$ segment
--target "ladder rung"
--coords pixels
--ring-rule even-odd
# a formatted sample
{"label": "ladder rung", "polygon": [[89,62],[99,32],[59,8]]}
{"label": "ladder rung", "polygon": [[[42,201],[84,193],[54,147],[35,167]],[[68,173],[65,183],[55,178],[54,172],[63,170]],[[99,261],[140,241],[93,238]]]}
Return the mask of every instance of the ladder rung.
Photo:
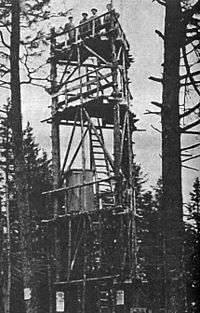
{"label": "ladder rung", "polygon": [[100,160],[105,161],[105,159],[103,158],[95,158],[95,160]]}
{"label": "ladder rung", "polygon": [[98,151],[100,152],[96,151],[95,150],[94,154],[104,154],[104,152]]}

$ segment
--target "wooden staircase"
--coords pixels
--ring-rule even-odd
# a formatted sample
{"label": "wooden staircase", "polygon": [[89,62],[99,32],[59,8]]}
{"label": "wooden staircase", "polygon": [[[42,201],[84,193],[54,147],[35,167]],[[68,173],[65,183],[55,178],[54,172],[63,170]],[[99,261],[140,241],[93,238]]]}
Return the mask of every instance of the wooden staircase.
{"label": "wooden staircase", "polygon": [[[92,162],[91,167],[93,168],[95,175],[96,180],[100,180],[108,178],[114,175],[111,168],[102,148],[101,144],[99,140],[96,136],[93,130],[91,128],[90,133],[90,138],[91,160]],[[114,192],[113,194],[114,188],[113,183],[110,181],[106,182],[102,182],[98,184],[97,193],[99,201],[100,208],[108,208],[114,206]],[[98,126],[96,127],[99,137],[100,137],[102,142],[104,143],[103,133],[101,128],[99,119],[97,119]]]}

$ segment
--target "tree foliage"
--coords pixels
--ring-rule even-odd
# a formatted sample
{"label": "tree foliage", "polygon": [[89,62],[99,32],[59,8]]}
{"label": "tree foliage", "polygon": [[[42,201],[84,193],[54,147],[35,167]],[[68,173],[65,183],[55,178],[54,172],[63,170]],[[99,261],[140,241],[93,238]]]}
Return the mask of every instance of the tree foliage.
{"label": "tree foliage", "polygon": [[[31,245],[33,265],[33,278],[37,286],[39,286],[47,280],[47,263],[45,260],[45,256],[42,245],[42,234],[40,230],[40,223],[42,219],[46,217],[49,212],[47,213],[46,209],[51,207],[44,202],[44,198],[41,192],[51,189],[51,172],[50,163],[45,152],[40,149],[33,136],[33,130],[28,122],[26,129],[23,131],[23,143],[25,156],[26,168],[28,175],[28,186],[29,200],[31,212],[31,220],[32,222],[30,232],[32,233],[31,238]],[[20,225],[19,212],[16,200],[16,191],[14,183],[14,173],[13,153],[12,149],[13,145],[12,140],[12,133],[9,124],[9,118],[3,118],[1,121],[1,126],[0,128],[2,140],[1,145],[1,172],[3,177],[5,178],[5,171],[9,170],[9,178],[8,182],[9,188],[9,203],[11,242],[11,261],[12,273],[11,312],[23,312],[24,308],[23,297],[23,288],[22,269],[20,247]],[[8,243],[6,241],[5,234],[3,235],[2,252],[3,256],[1,279],[1,291],[5,289],[7,273],[7,266],[6,247]],[[4,229],[6,229],[6,213],[4,209],[5,205],[5,179],[3,180],[2,199],[2,208],[1,212]],[[9,139],[7,143],[6,137],[9,132]],[[37,297],[41,299],[39,290]],[[4,165],[9,163],[9,168]],[[44,307],[40,307],[41,312]]]}
{"label": "tree foliage", "polygon": [[185,254],[187,282],[188,300],[189,312],[194,313],[199,312],[200,308],[199,294],[200,292],[200,270],[199,266],[200,262],[200,181],[198,177],[194,181],[192,193],[191,191],[190,195],[191,199],[187,206],[188,214],[188,220],[186,224],[186,237],[185,244],[186,242]]}

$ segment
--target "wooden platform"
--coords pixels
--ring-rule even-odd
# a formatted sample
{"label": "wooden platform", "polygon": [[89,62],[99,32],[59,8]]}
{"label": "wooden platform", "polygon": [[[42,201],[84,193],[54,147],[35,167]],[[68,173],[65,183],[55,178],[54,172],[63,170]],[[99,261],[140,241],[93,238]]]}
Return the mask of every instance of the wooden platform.
{"label": "wooden platform", "polygon": [[[97,36],[95,37],[90,37],[83,39],[85,40],[78,44],[80,44],[80,62],[82,63],[88,59],[88,57],[90,57],[95,56],[85,48],[85,44],[86,45],[109,63],[112,61],[111,46],[111,42],[108,38],[102,39],[102,36]],[[64,48],[61,43],[61,48],[59,48],[55,49],[55,56],[56,61],[64,61],[62,60],[70,61],[73,65],[73,62],[77,62],[78,58],[76,46],[77,43],[73,43],[71,46]],[[116,51],[117,55],[119,51],[121,46],[123,45],[123,41],[120,39],[116,39],[115,41]],[[126,56],[126,61],[129,67],[132,60],[128,52],[130,51],[127,51]],[[123,60],[119,57],[119,64],[122,65]]]}
{"label": "wooden platform", "polygon": [[[116,101],[113,97],[113,99],[104,97],[100,97],[88,101],[84,103],[84,107],[87,111],[91,118],[102,118],[104,124],[107,125],[113,125],[114,121],[113,120],[113,108]],[[75,116],[77,111],[80,107],[80,105],[75,105],[77,106],[70,106],[64,109],[63,110],[62,112],[58,112],[56,117],[60,122],[62,121],[71,122],[75,120]],[[124,115],[128,108],[125,104],[120,104],[120,119],[123,125]],[[131,121],[135,130],[137,129],[133,124],[137,121],[136,116],[133,112],[130,113],[131,119]],[[59,103],[59,106],[64,106],[65,102],[63,100],[63,103]],[[76,121],[80,121],[80,113],[79,115]]]}

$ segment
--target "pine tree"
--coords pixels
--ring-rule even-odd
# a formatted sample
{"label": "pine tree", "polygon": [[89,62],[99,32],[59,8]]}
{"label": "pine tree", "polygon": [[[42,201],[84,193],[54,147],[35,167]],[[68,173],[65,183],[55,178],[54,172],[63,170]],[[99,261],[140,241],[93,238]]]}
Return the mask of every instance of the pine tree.
{"label": "pine tree", "polygon": [[186,243],[187,245],[185,250],[186,252],[186,269],[187,277],[188,305],[190,310],[189,312],[195,313],[199,312],[200,308],[200,302],[199,298],[200,290],[200,270],[199,266],[200,262],[200,181],[198,177],[194,181],[193,187],[193,191],[190,193],[191,199],[187,207],[189,213],[189,217],[188,219],[189,223],[187,223],[186,232]]}
{"label": "pine tree", "polygon": [[[21,33],[21,22],[20,18],[22,12],[23,18],[24,27],[30,26],[32,22],[35,23],[44,15],[41,12],[43,8],[49,1],[25,1],[25,2],[18,0],[14,1],[2,1],[1,6],[1,14],[4,18],[5,23],[4,27],[10,31],[10,46],[5,43],[2,31],[1,34],[1,38],[4,45],[5,49],[9,49],[10,55],[4,51],[3,52],[10,64],[10,69],[6,63],[2,64],[1,68],[2,76],[5,77],[8,73],[10,76],[10,84],[9,82],[11,93],[11,123],[15,174],[14,176],[14,180],[16,191],[16,197],[17,207],[19,211],[20,240],[21,260],[21,266],[23,274],[23,284],[26,313],[33,313],[38,311],[37,299],[34,293],[34,287],[32,278],[31,241],[31,227],[32,229],[28,187],[28,179],[23,148],[22,122],[21,109],[21,88],[20,69],[19,65],[20,61],[20,43],[22,42]],[[28,54],[26,54],[24,64],[27,74],[28,82],[31,82],[31,74],[35,72],[28,67]],[[8,83],[3,80],[2,87]],[[28,51],[28,46],[26,46],[26,51]]]}
{"label": "pine tree", "polygon": [[[42,250],[41,241],[42,240],[39,226],[41,219],[46,217],[47,213],[44,208],[49,206],[45,206],[44,199],[41,192],[51,189],[51,176],[50,163],[45,152],[43,152],[35,142],[33,135],[33,131],[29,123],[23,133],[23,144],[25,156],[26,169],[29,177],[28,184],[29,201],[31,217],[31,226],[29,230],[31,234],[32,268],[33,269],[32,278],[34,280],[35,286],[37,286],[35,298],[38,299],[38,312],[43,312],[44,304],[42,307],[42,294],[47,299],[47,295],[38,291],[39,286],[42,284],[41,280],[47,283],[47,263],[44,257],[44,251]],[[6,169],[5,164],[9,164],[9,203],[11,242],[10,244],[11,248],[12,285],[11,292],[12,299],[11,304],[11,312],[24,312],[22,275],[21,268],[20,243],[19,211],[17,206],[15,185],[13,184],[15,172],[13,170],[14,163],[13,160],[13,151],[12,134],[9,125],[9,119],[4,118],[1,122],[1,136],[3,139],[1,145],[1,170],[5,173]],[[2,281],[6,282],[7,270],[6,262],[4,265],[4,274],[2,277]],[[9,139],[7,143],[5,137],[8,131],[9,129]],[[5,248],[3,252],[5,261],[6,252]]]}
{"label": "pine tree", "polygon": [[158,312],[164,307],[163,270],[164,261],[163,256],[163,237],[161,223],[161,205],[162,187],[162,183],[160,179],[154,189],[155,190],[143,191],[140,195],[140,201],[139,205],[141,217],[138,222],[138,238],[139,242],[138,263],[140,271],[140,275],[141,279],[146,287],[147,303],[149,308],[151,308],[154,312]]}

